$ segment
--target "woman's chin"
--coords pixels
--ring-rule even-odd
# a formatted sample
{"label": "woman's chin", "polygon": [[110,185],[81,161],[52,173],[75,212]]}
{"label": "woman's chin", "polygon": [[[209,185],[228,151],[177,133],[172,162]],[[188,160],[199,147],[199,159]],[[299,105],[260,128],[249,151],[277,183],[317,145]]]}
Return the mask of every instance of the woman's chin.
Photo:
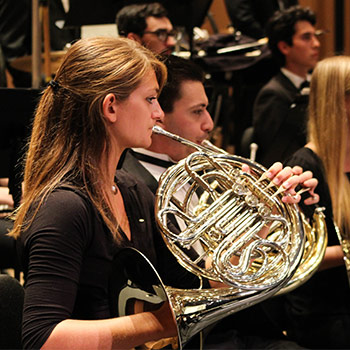
{"label": "woman's chin", "polygon": [[137,147],[140,148],[146,148],[146,149],[150,147],[152,143],[152,139],[150,137],[150,139],[144,142]]}

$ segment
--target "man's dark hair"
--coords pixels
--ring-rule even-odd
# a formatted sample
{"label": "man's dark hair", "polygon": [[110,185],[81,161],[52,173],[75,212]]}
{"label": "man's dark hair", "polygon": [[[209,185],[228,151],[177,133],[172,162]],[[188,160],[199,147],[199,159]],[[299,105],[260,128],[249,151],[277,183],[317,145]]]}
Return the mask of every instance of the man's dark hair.
{"label": "man's dark hair", "polygon": [[168,75],[167,81],[163,88],[158,100],[161,107],[165,113],[171,113],[173,110],[173,106],[176,101],[182,98],[181,91],[181,84],[186,81],[192,81],[204,83],[204,73],[201,68],[192,61],[187,59],[172,55],[171,55],[163,60],[163,61],[167,67]]}
{"label": "man's dark hair", "polygon": [[118,30],[119,35],[126,36],[130,33],[134,33],[140,36],[142,36],[147,26],[146,19],[151,16],[159,18],[163,17],[167,17],[167,12],[165,8],[159,3],[150,3],[148,4],[135,4],[123,7],[116,15],[116,22]]}
{"label": "man's dark hair", "polygon": [[292,47],[292,38],[295,33],[295,24],[300,21],[306,21],[315,27],[316,21],[316,15],[312,10],[308,8],[304,8],[300,6],[293,6],[281,11],[276,11],[270,19],[267,24],[266,30],[267,36],[269,40],[269,47],[274,57],[282,67],[285,63],[285,56],[281,52],[278,47],[278,42],[283,41]]}

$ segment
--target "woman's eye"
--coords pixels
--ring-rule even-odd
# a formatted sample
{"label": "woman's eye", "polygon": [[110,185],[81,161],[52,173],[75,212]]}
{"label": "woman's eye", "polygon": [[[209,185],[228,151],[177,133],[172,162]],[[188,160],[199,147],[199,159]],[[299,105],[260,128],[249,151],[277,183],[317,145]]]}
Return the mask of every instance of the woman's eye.
{"label": "woman's eye", "polygon": [[153,101],[157,99],[157,97],[150,97],[146,98],[147,102],[151,103],[151,105]]}

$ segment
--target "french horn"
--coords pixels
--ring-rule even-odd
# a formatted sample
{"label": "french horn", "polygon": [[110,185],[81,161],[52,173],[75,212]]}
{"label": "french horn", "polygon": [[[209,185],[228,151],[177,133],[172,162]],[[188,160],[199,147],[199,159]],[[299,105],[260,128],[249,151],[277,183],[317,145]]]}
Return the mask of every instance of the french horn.
{"label": "french horn", "polygon": [[342,249],[344,256],[344,262],[347,273],[348,280],[350,286],[350,241],[349,237],[348,237],[342,233],[337,224],[334,221],[334,225],[337,235],[338,239],[342,248]]}
{"label": "french horn", "polygon": [[[156,195],[155,215],[165,243],[181,265],[199,277],[222,283],[227,286],[222,288],[185,290],[163,285],[158,275],[152,279],[151,285],[141,286],[137,280],[147,275],[146,271],[136,274],[133,267],[130,276],[126,270],[129,290],[146,290],[142,300],[157,304],[168,299],[178,328],[178,343],[174,346],[180,349],[196,334],[211,324],[224,317],[260,302],[275,295],[290,291],[306,281],[317,269],[323,257],[327,243],[327,234],[322,210],[315,210],[313,225],[306,221],[296,204],[283,203],[281,191],[264,175],[267,170],[259,164],[239,156],[231,155],[209,143],[198,145],[155,126],[153,132],[195,148],[195,152],[166,170],[161,177]],[[168,224],[171,216],[176,218],[182,230],[172,230],[172,226]],[[127,314],[124,301],[119,304],[119,314]],[[242,170],[242,164],[247,164],[250,170],[246,172]],[[122,299],[128,300],[125,292]],[[196,251],[195,257],[189,250]]]}

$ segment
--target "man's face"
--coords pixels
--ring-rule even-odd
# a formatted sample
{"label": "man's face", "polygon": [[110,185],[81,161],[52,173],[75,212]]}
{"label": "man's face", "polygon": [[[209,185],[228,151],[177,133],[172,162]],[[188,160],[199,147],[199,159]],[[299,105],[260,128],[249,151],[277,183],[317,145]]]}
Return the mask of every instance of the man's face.
{"label": "man's face", "polygon": [[292,38],[292,47],[285,43],[283,49],[280,48],[282,52],[286,58],[286,63],[285,67],[289,69],[297,74],[302,75],[306,74],[309,70],[314,68],[319,58],[320,43],[316,35],[316,31],[314,27],[310,22],[306,21],[298,21],[295,25],[295,33]]}
{"label": "man's face", "polygon": [[[171,35],[168,36],[163,34],[169,33],[173,31],[173,27],[170,21],[167,17],[155,17],[151,16],[146,18],[147,27],[146,28],[143,35],[141,37],[141,44],[148,48],[153,52],[157,54],[165,54],[170,55],[174,49],[175,45],[175,37]],[[157,33],[162,33],[165,38],[162,38],[162,35],[157,35]]]}
{"label": "man's face", "polygon": [[[174,103],[173,110],[171,113],[165,113],[162,127],[166,130],[198,144],[208,137],[209,132],[213,129],[213,121],[207,110],[208,100],[202,83],[198,81],[184,81],[181,85],[180,91],[182,97]],[[196,150],[192,147],[188,147],[176,141],[168,139],[169,144],[166,152],[173,160],[178,161],[186,157]]]}

